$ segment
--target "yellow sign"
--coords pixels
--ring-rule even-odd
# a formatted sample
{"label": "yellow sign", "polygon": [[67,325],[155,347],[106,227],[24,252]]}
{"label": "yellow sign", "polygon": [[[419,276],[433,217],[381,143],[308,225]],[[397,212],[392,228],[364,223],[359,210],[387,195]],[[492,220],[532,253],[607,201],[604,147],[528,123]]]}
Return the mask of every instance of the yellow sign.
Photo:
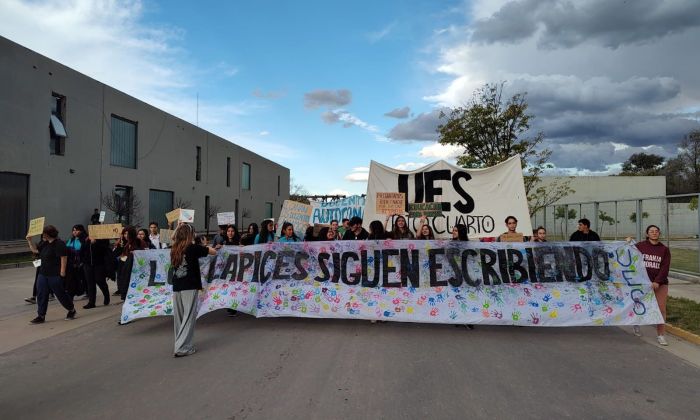
{"label": "yellow sign", "polygon": [[389,215],[400,214],[405,214],[405,193],[387,192],[376,192],[376,213]]}
{"label": "yellow sign", "polygon": [[32,236],[41,235],[43,230],[45,221],[45,217],[41,217],[30,220],[29,228],[27,236]]}
{"label": "yellow sign", "polygon": [[173,241],[172,242],[172,238],[174,234],[174,230],[164,229],[160,229],[159,232],[160,242],[167,245],[171,245]]}
{"label": "yellow sign", "polygon": [[168,224],[170,224],[176,221],[180,218],[180,213],[181,209],[179,208],[166,213],[166,217]]}
{"label": "yellow sign", "polygon": [[181,221],[187,223],[194,223],[194,216],[195,210],[178,208],[170,212],[166,213],[166,218],[169,224],[170,224],[176,221]]}
{"label": "yellow sign", "polygon": [[109,239],[120,238],[122,230],[123,229],[121,224],[106,224],[102,225],[89,225],[88,227],[89,237],[92,239]]}
{"label": "yellow sign", "polygon": [[523,242],[524,240],[524,235],[521,233],[517,232],[511,233],[512,232],[507,232],[502,234],[501,234],[499,238],[500,242]]}

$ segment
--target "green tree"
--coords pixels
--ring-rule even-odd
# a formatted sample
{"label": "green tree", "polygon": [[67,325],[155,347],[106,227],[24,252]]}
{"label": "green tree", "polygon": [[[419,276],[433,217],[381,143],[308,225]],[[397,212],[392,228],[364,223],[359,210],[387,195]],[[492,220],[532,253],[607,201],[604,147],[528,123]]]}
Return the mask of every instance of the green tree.
{"label": "green tree", "polygon": [[686,179],[692,187],[694,192],[700,192],[700,130],[693,130],[687,135],[679,145],[681,150],[678,156],[683,165]]}
{"label": "green tree", "polygon": [[545,136],[541,131],[535,134],[530,133],[531,121],[535,116],[527,113],[528,106],[525,93],[517,93],[509,98],[504,98],[503,90],[505,82],[487,84],[476,90],[470,103],[440,113],[440,118],[446,121],[437,127],[440,143],[446,145],[456,145],[464,148],[464,152],[458,159],[457,163],[464,168],[482,168],[496,165],[515,155],[520,155],[522,166],[525,172],[525,188],[531,215],[543,208],[556,202],[573,191],[570,187],[570,179],[560,179],[544,184],[539,183],[544,170],[553,167],[549,162],[552,151],[540,146]]}
{"label": "green tree", "polygon": [[655,154],[649,154],[641,152],[643,153],[637,153],[632,155],[623,163],[621,175],[633,176],[644,175],[659,175],[661,172],[665,158]]}
{"label": "green tree", "polygon": [[556,206],[554,216],[556,220],[561,218],[560,226],[560,230],[562,237],[566,240],[564,229],[564,222],[568,223],[568,220],[572,220],[576,219],[577,215],[577,211],[572,208],[567,211],[566,206]]}
{"label": "green tree", "polygon": [[694,211],[698,209],[698,197],[693,197],[689,203],[689,206],[688,206],[691,211]]}
{"label": "green tree", "polygon": [[[631,222],[636,223],[637,221],[637,217],[636,212],[634,212],[630,214],[629,219]],[[644,211],[642,213],[642,220],[647,218],[649,217],[649,213]]]}
{"label": "green tree", "polygon": [[600,232],[598,232],[602,238],[605,223],[606,223],[611,226],[617,223],[619,223],[619,221],[615,220],[615,218],[609,215],[605,212],[603,211],[599,211],[598,219],[602,222],[604,222],[600,224]]}

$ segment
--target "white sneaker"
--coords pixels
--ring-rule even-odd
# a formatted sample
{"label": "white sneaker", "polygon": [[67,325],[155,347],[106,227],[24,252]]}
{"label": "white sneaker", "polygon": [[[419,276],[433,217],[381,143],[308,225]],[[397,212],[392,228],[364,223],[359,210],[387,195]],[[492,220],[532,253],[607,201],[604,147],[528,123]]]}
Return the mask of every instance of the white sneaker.
{"label": "white sneaker", "polygon": [[635,336],[640,337],[642,336],[642,332],[641,331],[640,326],[636,325],[633,326],[633,331]]}
{"label": "white sneaker", "polygon": [[658,336],[657,337],[657,341],[659,345],[664,346],[668,346],[668,342],[666,340],[664,335],[660,335]]}

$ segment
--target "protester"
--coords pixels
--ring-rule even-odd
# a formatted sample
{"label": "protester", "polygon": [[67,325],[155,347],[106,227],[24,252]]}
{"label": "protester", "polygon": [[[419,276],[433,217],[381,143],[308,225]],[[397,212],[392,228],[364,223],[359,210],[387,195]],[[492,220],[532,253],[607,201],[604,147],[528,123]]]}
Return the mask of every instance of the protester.
{"label": "protester", "polygon": [[228,225],[226,228],[226,232],[223,245],[230,246],[236,246],[240,245],[240,237],[235,226],[233,225]]}
{"label": "protester", "polygon": [[[664,245],[659,239],[661,232],[659,227],[655,225],[649,225],[646,229],[647,239],[638,243],[637,242],[636,246],[642,254],[647,273],[652,285],[659,308],[665,322],[666,318],[666,306],[668,294],[668,277],[671,261],[671,254],[669,248]],[[668,342],[665,338],[665,323],[656,325],[657,335],[657,342],[663,346],[667,346]],[[641,331],[638,325],[634,327],[635,335],[641,336]]]}
{"label": "protester", "polygon": [[305,231],[305,232],[303,240],[305,242],[312,242],[317,240],[317,239],[314,234],[314,227],[312,226],[308,226]]}
{"label": "protester", "polygon": [[338,240],[342,239],[342,235],[339,229],[339,224],[338,220],[333,219],[335,220],[331,220],[330,225],[330,229]]}
{"label": "protester", "polygon": [[500,235],[497,240],[499,242],[523,242],[525,238],[523,234],[519,232],[516,232],[518,221],[516,217],[512,216],[507,216],[504,222],[507,228],[507,231]]}
{"label": "protester", "polygon": [[343,236],[342,240],[367,240],[369,236],[368,232],[362,227],[363,219],[357,216],[353,216],[348,222],[349,228]]}
{"label": "protester", "polygon": [[338,227],[338,233],[341,239],[345,236],[345,233],[351,230],[350,221],[351,220],[347,218],[343,218],[342,221],[342,225]]}
{"label": "protester", "polygon": [[205,234],[197,234],[195,237],[194,243],[198,245],[204,246],[208,246],[208,240]]}
{"label": "protester", "polygon": [[121,257],[124,247],[128,240],[127,237],[127,228],[123,228],[120,237],[115,242],[111,254],[110,263],[107,267],[107,277],[113,280],[117,284],[117,288],[111,296],[121,296],[121,293],[119,289],[119,282],[118,280],[120,271],[123,264]]}
{"label": "protester", "polygon": [[106,307],[110,302],[110,298],[109,289],[106,280],[106,274],[107,260],[111,258],[109,246],[109,240],[105,239],[98,240],[88,237],[82,250],[81,254],[87,287],[88,303],[82,307],[86,309],[96,308],[96,290],[98,286],[103,295],[103,303]]}
{"label": "protester", "polygon": [[90,220],[90,224],[95,225],[100,224],[100,220],[99,222],[100,217],[100,213],[99,209],[95,208],[93,213],[91,216]]}
{"label": "protester", "polygon": [[125,301],[127,294],[130,277],[133,265],[133,252],[137,250],[142,250],[147,249],[147,244],[138,237],[136,229],[131,225],[123,230],[126,232],[126,242],[121,247],[121,251],[119,255],[119,259],[121,263],[117,276],[117,280],[118,290],[122,301]]}
{"label": "protester", "polygon": [[[391,232],[387,233],[389,237],[395,240],[411,239],[415,239],[415,237],[408,227],[405,217],[401,215],[396,215],[394,222]],[[392,216],[387,216],[385,223],[385,227],[391,217]]]}
{"label": "protester", "polygon": [[199,258],[209,255],[216,255],[216,249],[194,244],[195,232],[193,227],[188,224],[181,224],[176,228],[171,253],[171,265],[174,269],[172,281],[173,289],[173,307],[175,338],[174,343],[174,357],[189,356],[197,351],[193,343],[195,324],[197,315],[198,291],[202,289],[201,276],[199,265]]}
{"label": "protester", "polygon": [[599,241],[601,240],[597,233],[591,230],[590,229],[590,222],[587,218],[583,218],[578,221],[578,230],[571,235],[569,241]]}
{"label": "protester", "polygon": [[546,230],[543,226],[539,226],[538,228],[533,231],[533,237],[532,241],[535,242],[547,242],[546,238],[546,234],[547,234]]}
{"label": "protester", "polygon": [[322,227],[319,232],[318,239],[320,241],[334,241],[338,240],[336,235],[338,234],[331,229],[333,228],[327,227]]}
{"label": "protester", "polygon": [[151,242],[149,232],[148,230],[144,228],[140,228],[137,232],[137,237],[146,244],[146,249],[156,249],[156,246]]}
{"label": "protester", "polygon": [[435,239],[433,230],[432,229],[427,222],[427,218],[425,216],[421,216],[420,220],[421,224],[415,239],[422,240],[433,240]]}
{"label": "protester", "polygon": [[368,240],[383,240],[387,239],[387,233],[384,228],[384,226],[379,220],[375,220],[370,223],[369,227],[369,231]]}
{"label": "protester", "polygon": [[58,238],[58,231],[53,225],[44,226],[42,233],[42,240],[35,245],[31,240],[30,236],[26,236],[30,250],[34,253],[38,254],[41,260],[41,264],[37,281],[37,317],[30,321],[31,324],[39,324],[45,322],[45,318],[48,306],[48,297],[49,291],[52,291],[61,304],[68,312],[66,316],[67,321],[75,318],[76,312],[72,299],[65,291],[63,279],[66,275],[68,260],[68,251],[64,242]]}
{"label": "protester", "polygon": [[87,289],[84,273],[83,264],[81,260],[81,250],[85,245],[87,234],[83,225],[78,224],[73,226],[71,236],[66,243],[68,254],[67,268],[64,287],[66,291],[71,298],[84,295]]}
{"label": "protester", "polygon": [[212,242],[212,246],[216,249],[220,248],[224,245],[226,234],[227,225],[219,225],[217,234],[214,237]]}
{"label": "protester", "polygon": [[468,234],[468,228],[463,224],[457,224],[453,226],[452,233],[452,238],[453,240],[462,241],[469,241]]}
{"label": "protester", "polygon": [[246,246],[255,244],[255,239],[259,232],[257,223],[251,223],[248,227],[247,231],[241,238],[241,244]]}
{"label": "protester", "polygon": [[255,236],[254,244],[260,244],[270,242],[274,242],[275,237],[274,234],[274,222],[269,219],[262,221],[260,228],[260,232]]}
{"label": "protester", "polygon": [[[35,272],[35,277],[33,285],[32,296],[24,299],[24,301],[30,304],[36,304],[37,302],[36,298],[38,293],[37,290],[37,281],[40,270],[40,267],[36,267]],[[52,292],[49,292],[49,301],[55,300]],[[33,257],[35,260],[39,258],[39,254],[33,253]],[[43,241],[40,237],[40,242]]]}
{"label": "protester", "polygon": [[165,244],[160,241],[159,229],[158,222],[152,221],[149,225],[149,233],[148,238],[155,249],[160,249],[165,248]]}
{"label": "protester", "polygon": [[294,228],[292,224],[288,222],[284,222],[281,231],[282,235],[279,240],[279,242],[297,242],[301,241],[295,233]]}

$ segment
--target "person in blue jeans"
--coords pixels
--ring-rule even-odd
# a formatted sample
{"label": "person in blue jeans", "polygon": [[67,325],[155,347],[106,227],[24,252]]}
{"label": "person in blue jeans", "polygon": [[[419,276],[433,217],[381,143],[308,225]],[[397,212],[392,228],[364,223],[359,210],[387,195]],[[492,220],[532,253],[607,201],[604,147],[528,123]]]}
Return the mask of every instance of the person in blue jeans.
{"label": "person in blue jeans", "polygon": [[37,244],[32,243],[30,236],[27,236],[28,245],[33,253],[39,254],[41,262],[37,279],[37,290],[38,316],[29,322],[32,324],[39,324],[44,323],[48,305],[48,301],[49,291],[52,291],[63,307],[68,310],[65,320],[71,320],[75,318],[76,312],[72,299],[66,292],[64,286],[64,279],[66,274],[68,249],[62,240],[58,238],[58,231],[53,225],[49,225],[43,228],[42,237],[42,241]]}

